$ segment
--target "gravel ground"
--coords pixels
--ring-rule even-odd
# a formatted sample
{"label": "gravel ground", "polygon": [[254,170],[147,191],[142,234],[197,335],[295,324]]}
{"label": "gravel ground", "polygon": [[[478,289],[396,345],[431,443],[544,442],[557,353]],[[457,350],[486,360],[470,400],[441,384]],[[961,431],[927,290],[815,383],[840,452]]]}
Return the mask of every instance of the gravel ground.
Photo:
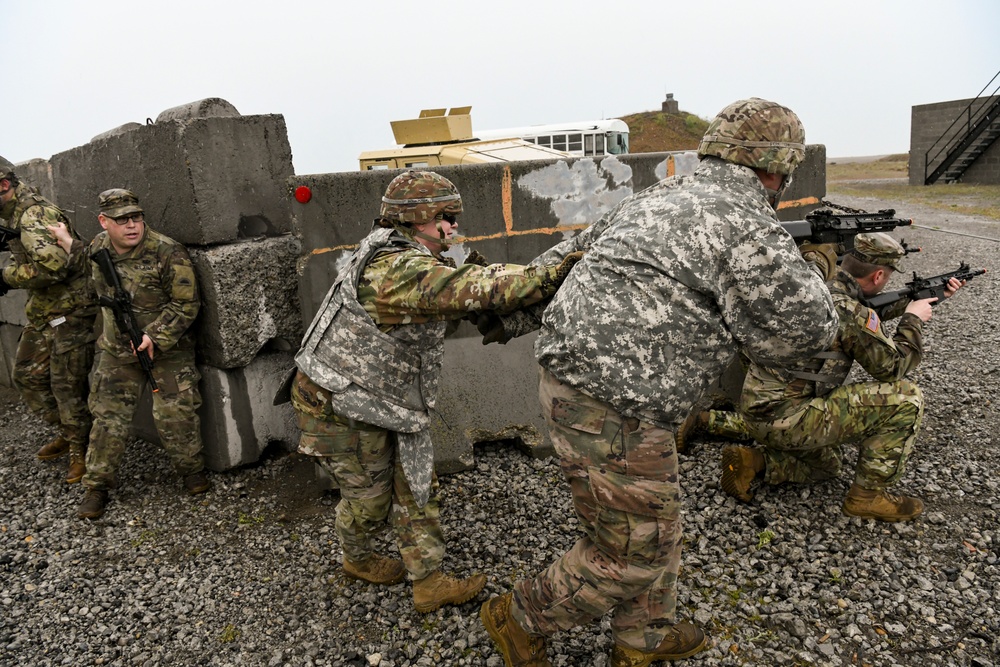
{"label": "gravel ground", "polygon": [[[478,606],[488,595],[507,591],[516,578],[539,571],[578,537],[567,490],[555,461],[532,459],[501,443],[477,447],[475,469],[442,478],[443,522],[450,543],[445,568],[463,575],[483,570],[488,576],[487,590],[471,603],[422,616],[414,611],[408,583],[381,589],[348,580],[342,575],[331,513],[337,497],[317,488],[309,461],[279,452],[252,467],[213,476],[214,491],[195,499],[184,495],[161,450],[141,441],[132,442],[106,518],[88,523],[73,517],[83,490],[62,483],[66,463],[38,463],[32,452],[51,435],[8,390],[0,395],[0,665],[453,665],[503,666],[478,620]],[[899,489],[925,498],[928,512],[916,522],[891,525],[844,517],[838,508],[851,478],[849,464],[840,479],[815,486],[761,490],[752,504],[738,504],[718,489],[719,442],[699,442],[681,461],[687,541],[680,580],[681,614],[707,629],[714,646],[688,663],[716,665],[1000,665],[1000,595],[997,452],[998,347],[1000,244],[914,228],[898,235],[926,250],[907,261],[925,276],[954,268],[960,259],[990,271],[937,311],[927,330],[927,357],[914,376],[926,395],[926,414],[917,449]],[[553,638],[549,653],[555,665],[606,665],[611,639],[606,619]],[[899,212],[925,224],[1000,239],[998,222],[895,205]],[[874,211],[894,203],[831,197],[841,203]]]}

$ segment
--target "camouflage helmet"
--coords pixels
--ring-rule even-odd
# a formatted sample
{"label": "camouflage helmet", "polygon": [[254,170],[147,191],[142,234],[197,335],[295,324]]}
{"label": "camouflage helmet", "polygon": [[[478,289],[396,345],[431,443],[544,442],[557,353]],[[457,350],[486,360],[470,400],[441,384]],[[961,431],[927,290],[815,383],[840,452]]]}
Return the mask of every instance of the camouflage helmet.
{"label": "camouflage helmet", "polygon": [[773,102],[754,97],[732,103],[722,110],[710,124],[698,148],[699,157],[710,155],[738,164],[776,174],[790,175],[803,160],[805,151],[805,135],[803,126],[797,115],[788,108]]}
{"label": "camouflage helmet", "polygon": [[453,183],[444,177],[430,171],[408,171],[395,177],[389,184],[382,199],[380,217],[391,222],[409,224],[433,221],[440,214],[459,215],[462,211],[461,196]]}

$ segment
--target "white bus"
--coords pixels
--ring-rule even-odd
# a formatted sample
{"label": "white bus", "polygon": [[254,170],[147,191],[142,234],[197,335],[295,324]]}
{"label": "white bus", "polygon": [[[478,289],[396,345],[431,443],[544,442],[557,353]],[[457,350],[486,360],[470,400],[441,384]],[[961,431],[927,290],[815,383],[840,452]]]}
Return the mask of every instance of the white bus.
{"label": "white bus", "polygon": [[507,138],[520,138],[528,142],[568,153],[573,156],[598,156],[627,154],[629,150],[629,129],[626,123],[619,119],[600,120],[520,127],[476,132],[476,138],[484,140]]}

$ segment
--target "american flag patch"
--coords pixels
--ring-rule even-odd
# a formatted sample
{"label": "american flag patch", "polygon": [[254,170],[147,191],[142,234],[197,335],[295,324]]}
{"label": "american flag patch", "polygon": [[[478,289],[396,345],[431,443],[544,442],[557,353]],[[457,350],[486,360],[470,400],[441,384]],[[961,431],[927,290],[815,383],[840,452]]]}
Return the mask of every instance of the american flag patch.
{"label": "american flag patch", "polygon": [[879,330],[880,321],[878,315],[874,310],[870,310],[868,318],[865,327],[867,329],[874,333]]}

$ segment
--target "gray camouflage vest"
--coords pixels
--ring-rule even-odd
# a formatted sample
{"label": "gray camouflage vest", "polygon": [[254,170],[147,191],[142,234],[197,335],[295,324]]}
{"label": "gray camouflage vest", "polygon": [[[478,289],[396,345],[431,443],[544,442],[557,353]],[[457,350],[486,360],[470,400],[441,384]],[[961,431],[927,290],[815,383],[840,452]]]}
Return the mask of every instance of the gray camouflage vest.
{"label": "gray camouflage vest", "polygon": [[397,432],[400,459],[412,492],[419,505],[424,505],[428,499],[433,469],[433,446],[429,435],[430,411],[434,407],[441,370],[446,322],[439,321],[399,326],[387,333],[378,328],[358,300],[357,287],[366,266],[380,252],[416,249],[429,253],[424,247],[390,229],[377,228],[365,238],[331,287],[304,337],[303,343],[295,359],[298,368],[317,384],[330,392],[331,408],[339,415]]}

